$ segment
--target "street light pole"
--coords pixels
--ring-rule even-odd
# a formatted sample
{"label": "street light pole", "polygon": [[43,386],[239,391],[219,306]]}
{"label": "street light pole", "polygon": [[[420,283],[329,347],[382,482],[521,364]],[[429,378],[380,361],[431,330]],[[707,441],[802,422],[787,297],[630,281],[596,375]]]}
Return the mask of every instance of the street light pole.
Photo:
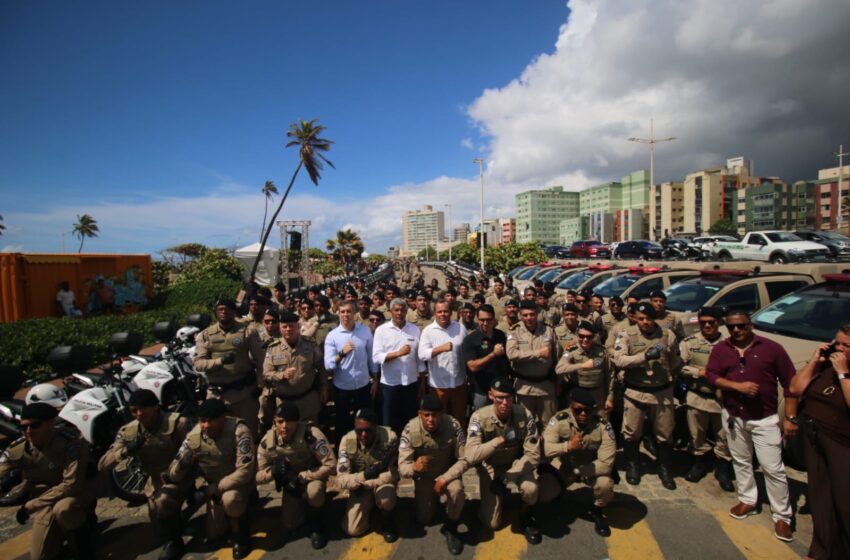
{"label": "street light pole", "polygon": [[448,243],[449,241],[449,261],[452,261],[452,234],[453,236],[452,222],[451,205],[449,204],[444,205],[448,208],[449,222]]}
{"label": "street light pole", "polygon": [[484,187],[483,166],[484,160],[481,158],[474,158],[473,163],[479,164],[480,186],[480,227],[479,231],[480,253],[480,266],[482,277],[484,274],[484,255],[485,251],[484,242]]}
{"label": "street light pole", "polygon": [[[654,145],[658,143],[673,141],[677,137],[669,137],[660,139],[654,138],[654,123],[652,118],[650,124],[650,135],[649,139],[631,137],[633,138],[628,138],[628,141],[641,143],[649,145],[650,157],[650,186],[655,187],[654,176]],[[632,189],[630,185],[629,196],[629,202],[631,208],[632,200]]]}
{"label": "street light pole", "polygon": [[838,206],[837,213],[837,230],[840,234],[842,230],[842,210],[843,202],[841,190],[843,179],[843,157],[849,155],[850,155],[850,152],[844,152],[843,145],[840,145],[838,153],[834,154],[838,156],[839,162],[838,180],[837,189]]}

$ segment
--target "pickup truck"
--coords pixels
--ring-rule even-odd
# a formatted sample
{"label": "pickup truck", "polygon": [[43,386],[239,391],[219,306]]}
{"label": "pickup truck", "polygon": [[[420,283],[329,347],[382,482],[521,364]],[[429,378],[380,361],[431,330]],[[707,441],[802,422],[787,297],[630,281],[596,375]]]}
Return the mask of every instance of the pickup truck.
{"label": "pickup truck", "polygon": [[791,232],[779,231],[748,232],[741,241],[717,241],[713,247],[713,256],[720,260],[727,260],[736,259],[762,261],[778,264],[793,262],[826,261],[832,258],[829,249],[823,245],[809,241],[805,241]]}

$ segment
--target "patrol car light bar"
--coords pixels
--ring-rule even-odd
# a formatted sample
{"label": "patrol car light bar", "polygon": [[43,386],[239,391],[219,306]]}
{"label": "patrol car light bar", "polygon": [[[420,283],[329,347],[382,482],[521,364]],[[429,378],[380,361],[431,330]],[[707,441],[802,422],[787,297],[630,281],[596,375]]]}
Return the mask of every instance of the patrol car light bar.
{"label": "patrol car light bar", "polygon": [[824,274],[823,277],[825,282],[840,283],[850,283],[850,274]]}
{"label": "patrol car light bar", "polygon": [[740,269],[711,269],[709,270],[701,270],[700,274],[704,276],[741,276],[743,277],[751,275],[751,271]]}

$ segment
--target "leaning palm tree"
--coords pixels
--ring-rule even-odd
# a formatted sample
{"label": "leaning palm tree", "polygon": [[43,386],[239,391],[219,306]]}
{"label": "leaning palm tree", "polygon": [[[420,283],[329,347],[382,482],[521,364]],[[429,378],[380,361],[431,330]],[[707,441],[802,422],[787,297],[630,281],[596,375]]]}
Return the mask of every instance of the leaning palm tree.
{"label": "leaning palm tree", "polygon": [[261,240],[266,228],[266,223],[269,201],[272,200],[274,195],[279,194],[278,190],[274,184],[271,180],[267,180],[262,188],[262,192],[264,196],[265,202],[263,225],[261,229]]}
{"label": "leaning palm tree", "polygon": [[336,235],[336,239],[330,239],[326,241],[326,248],[333,253],[334,259],[343,262],[349,262],[357,259],[363,253],[364,245],[359,235],[349,228],[349,229],[337,231]]}
{"label": "leaning palm tree", "polygon": [[98,236],[99,228],[94,218],[87,214],[83,214],[82,216],[77,215],[77,223],[73,225],[72,233],[80,239],[80,246],[77,253],[81,253],[81,252],[85,238],[94,237]]}
{"label": "leaning palm tree", "polygon": [[306,121],[300,120],[296,123],[291,124],[287,136],[291,139],[285,147],[299,146],[299,161],[279,205],[266,226],[259,251],[252,268],[250,278],[253,279],[265,247],[276,220],[302,167],[306,169],[311,181],[317,186],[321,177],[321,172],[324,163],[335,169],[334,165],[323,154],[329,150],[333,142],[320,137],[327,127],[318,124],[316,119]]}

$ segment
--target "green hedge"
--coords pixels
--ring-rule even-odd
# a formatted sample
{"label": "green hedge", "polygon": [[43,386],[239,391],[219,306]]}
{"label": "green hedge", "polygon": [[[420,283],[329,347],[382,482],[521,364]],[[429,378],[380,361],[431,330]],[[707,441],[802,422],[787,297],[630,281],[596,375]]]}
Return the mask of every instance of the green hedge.
{"label": "green hedge", "polygon": [[146,346],[155,343],[151,330],[155,322],[169,320],[183,326],[187,315],[194,313],[212,313],[214,303],[221,296],[234,297],[240,287],[239,281],[215,279],[205,279],[169,288],[151,303],[161,307],[127,315],[100,316],[82,319],[60,318],[48,318],[24,320],[0,325],[0,362],[22,367],[28,378],[42,379],[52,373],[46,359],[49,350],[58,345],[90,345],[94,351],[94,366],[109,360],[108,337],[115,332],[130,331],[144,334]]}

